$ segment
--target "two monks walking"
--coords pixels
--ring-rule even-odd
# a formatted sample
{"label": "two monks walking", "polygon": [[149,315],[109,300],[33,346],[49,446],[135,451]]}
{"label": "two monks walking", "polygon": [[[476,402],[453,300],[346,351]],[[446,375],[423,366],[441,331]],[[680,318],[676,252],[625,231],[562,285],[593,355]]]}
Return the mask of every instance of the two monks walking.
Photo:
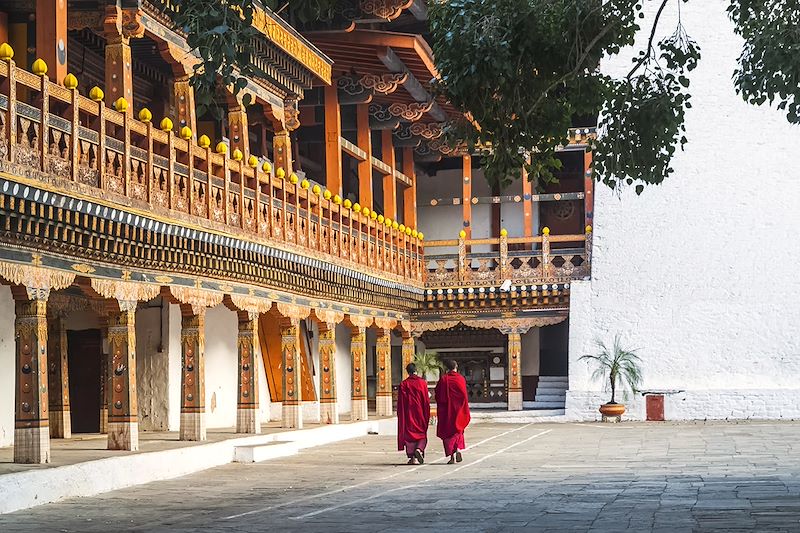
{"label": "two monks walking", "polygon": [[[427,442],[427,433],[430,417],[430,404],[426,379],[417,375],[415,363],[410,363],[406,368],[409,377],[399,385],[397,410],[398,416],[398,450],[405,450],[408,458],[408,464],[423,464]],[[470,420],[470,416],[465,378],[457,372],[457,362],[448,359],[445,363],[447,370],[440,378],[436,386],[435,393],[438,420],[437,427],[437,436],[442,439],[446,456],[450,457],[449,464],[463,461],[461,451],[465,448],[464,431]]]}

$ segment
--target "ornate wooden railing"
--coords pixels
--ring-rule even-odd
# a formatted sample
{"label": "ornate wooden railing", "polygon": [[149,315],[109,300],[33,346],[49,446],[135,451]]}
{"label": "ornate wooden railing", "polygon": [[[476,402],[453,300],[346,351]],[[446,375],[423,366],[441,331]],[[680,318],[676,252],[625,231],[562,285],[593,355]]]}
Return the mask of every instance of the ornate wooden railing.
{"label": "ornate wooden railing", "polygon": [[[546,229],[544,235],[533,237],[511,238],[505,236],[487,239],[463,239],[426,242],[426,289],[501,286],[507,279],[517,286],[568,282],[575,279],[582,279],[590,275],[591,244],[591,232],[584,235],[550,235]],[[498,250],[490,252],[469,252],[468,250],[484,245],[490,245]],[[436,253],[437,249],[457,247],[458,253]],[[509,246],[523,249],[510,251]]]}
{"label": "ornate wooden railing", "polygon": [[77,93],[75,77],[68,75],[61,86],[46,78],[47,66],[38,59],[31,73],[14,65],[12,48],[4,44],[0,48],[0,167],[11,174],[49,182],[60,190],[83,192],[126,207],[149,211],[173,219],[292,249],[299,253],[336,262],[363,271],[372,271],[419,287],[424,277],[422,243],[416,232],[345,202],[304,179],[300,184],[296,175],[286,176],[281,168],[273,172],[269,163],[254,156],[247,158],[237,149],[230,155],[222,142],[212,151],[209,140],[202,136],[197,145],[188,127],[175,133],[171,119],[163,119],[156,128],[147,113],[140,112],[138,120],[132,117],[123,98],[115,102],[115,110],[105,106],[101,89],[94,87],[88,98]]}

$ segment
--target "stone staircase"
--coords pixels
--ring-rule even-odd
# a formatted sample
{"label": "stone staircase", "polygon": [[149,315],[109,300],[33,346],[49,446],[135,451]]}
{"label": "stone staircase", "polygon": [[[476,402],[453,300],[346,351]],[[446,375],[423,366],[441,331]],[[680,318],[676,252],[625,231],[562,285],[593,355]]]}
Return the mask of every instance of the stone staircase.
{"label": "stone staircase", "polygon": [[568,376],[540,376],[535,394],[534,401],[523,402],[524,409],[559,410],[562,415],[565,408],[566,392],[568,388]]}

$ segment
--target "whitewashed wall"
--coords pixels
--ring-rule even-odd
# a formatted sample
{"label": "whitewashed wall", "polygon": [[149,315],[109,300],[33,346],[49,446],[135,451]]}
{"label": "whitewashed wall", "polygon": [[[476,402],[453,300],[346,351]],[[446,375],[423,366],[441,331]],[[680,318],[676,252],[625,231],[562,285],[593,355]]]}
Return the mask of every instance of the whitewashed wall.
{"label": "whitewashed wall", "polygon": [[238,360],[237,349],[238,321],[236,313],[221,304],[213,308],[207,310],[205,322],[205,371],[206,393],[206,419],[208,428],[224,428],[236,426],[237,402],[237,386],[238,382],[237,367]]}
{"label": "whitewashed wall", "polygon": [[[690,74],[693,108],[687,112],[687,147],[674,158],[675,174],[659,187],[649,187],[640,198],[628,190],[618,197],[600,185],[596,192],[593,281],[572,284],[570,326],[570,388],[567,414],[577,418],[593,418],[602,397],[595,393],[601,386],[590,381],[587,367],[577,357],[592,350],[595,336],[611,341],[616,333],[621,334],[626,347],[641,349],[645,388],[686,391],[666,397],[666,417],[675,419],[774,418],[800,418],[800,326],[798,322],[800,279],[795,272],[800,256],[796,235],[799,218],[797,204],[800,189],[795,170],[800,128],[788,124],[780,111],[746,104],[734,93],[731,78],[742,42],[734,35],[722,0],[706,0],[683,5],[683,22],[689,34],[697,40],[704,56],[698,68]],[[604,63],[605,71],[619,73],[629,69],[631,54]],[[674,11],[662,22],[665,33],[674,31]],[[633,407],[633,416],[644,417],[641,401]],[[647,3],[650,21],[655,3]]]}
{"label": "whitewashed wall", "polygon": [[340,414],[350,413],[352,410],[352,366],[351,343],[351,333],[350,328],[343,324],[338,324],[335,331],[336,345],[336,379],[337,401]]}
{"label": "whitewashed wall", "polygon": [[12,445],[14,436],[15,379],[15,340],[14,331],[15,307],[10,287],[0,284],[0,447]]}
{"label": "whitewashed wall", "polygon": [[179,431],[180,427],[181,387],[182,363],[181,340],[181,324],[182,320],[180,306],[174,305],[169,305],[168,330],[165,334],[165,340],[168,344],[169,369],[168,373],[169,409],[168,417],[170,431]]}
{"label": "whitewashed wall", "polygon": [[170,423],[169,387],[170,383],[170,357],[168,340],[169,312],[158,305],[159,301],[144,309],[139,309],[136,313],[136,369],[139,427],[142,431],[168,431]]}

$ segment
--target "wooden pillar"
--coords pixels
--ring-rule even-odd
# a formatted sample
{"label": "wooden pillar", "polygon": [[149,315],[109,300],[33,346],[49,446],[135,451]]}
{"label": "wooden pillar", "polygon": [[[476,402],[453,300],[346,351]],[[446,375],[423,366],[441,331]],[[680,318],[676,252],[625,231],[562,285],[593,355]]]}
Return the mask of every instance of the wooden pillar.
{"label": "wooden pillar", "polygon": [[584,154],[584,191],[585,195],[584,200],[585,222],[585,228],[593,225],[594,191],[593,168],[593,154],[590,150],[586,150]]}
{"label": "wooden pillar", "polygon": [[105,33],[106,44],[105,49],[105,100],[108,106],[113,106],[119,97],[124,97],[128,103],[126,114],[133,116],[133,94],[132,57],[129,39],[122,31],[121,12],[116,6],[110,6],[106,8]]}
{"label": "wooden pillar", "polygon": [[51,80],[57,83],[61,83],[67,73],[67,0],[36,0],[36,55],[45,61],[48,67],[47,74]]}
{"label": "wooden pillar", "polygon": [[[523,218],[524,237],[533,237],[533,216],[532,187],[532,183],[530,182],[527,170],[523,166],[522,173],[522,186]],[[530,247],[528,244],[526,247]]]}
{"label": "wooden pillar", "polygon": [[337,402],[336,381],[336,353],[335,330],[336,324],[321,322],[319,326],[319,353],[321,370],[320,377],[320,419],[322,423],[333,424],[339,424],[339,415]]}
{"label": "wooden pillar", "polygon": [[362,421],[368,419],[367,393],[366,376],[366,328],[362,326],[354,326],[352,329],[351,343],[352,369],[352,421]]}
{"label": "wooden pillar", "polygon": [[415,357],[415,344],[414,339],[409,332],[404,332],[402,340],[402,372],[405,373],[406,366],[414,361]]}
{"label": "wooden pillar", "polygon": [[178,131],[186,125],[192,130],[194,139],[197,139],[194,91],[189,82],[189,76],[181,76],[175,79],[173,88],[174,93],[176,116],[178,127]]}
{"label": "wooden pillar", "polygon": [[371,159],[372,151],[371,131],[369,125],[369,104],[364,103],[356,105],[357,113],[357,146],[367,154],[366,160],[358,162],[359,201],[362,206],[373,210],[373,171]]}
{"label": "wooden pillar", "polygon": [[[49,291],[37,294],[28,294],[23,287],[15,296],[16,318],[15,322],[16,352],[14,463],[38,464],[50,462],[50,448],[47,375],[47,330],[46,301]],[[41,299],[26,299],[32,297]]]}
{"label": "wooden pillar", "polygon": [[388,417],[392,415],[393,408],[392,403],[392,377],[391,373],[392,369],[391,358],[391,330],[380,328],[378,331],[376,351],[377,359],[377,364],[376,373],[377,377],[376,400],[376,410],[378,416]]}
{"label": "wooden pillar", "polygon": [[391,171],[389,175],[384,176],[383,181],[383,191],[384,215],[389,218],[396,220],[397,216],[397,199],[396,182],[394,174],[395,166],[395,155],[392,134],[392,130],[385,129],[381,131],[381,147],[382,155],[381,160],[390,167]]}
{"label": "wooden pillar", "polygon": [[252,313],[245,311],[238,311],[238,396],[236,432],[256,434],[261,432],[259,412],[258,379],[259,352],[258,327],[258,313]]}
{"label": "wooden pillar", "polygon": [[521,335],[517,332],[508,332],[508,373],[507,380],[508,411],[518,411],[523,409],[521,378],[521,365],[520,361],[521,355]]}
{"label": "wooden pillar", "polygon": [[108,449],[135,451],[139,449],[138,428],[138,411],[136,382],[135,333],[135,317],[136,301],[119,302],[120,312],[112,312],[109,317],[108,338],[111,368],[109,383],[111,388],[108,410]]}
{"label": "wooden pillar", "polygon": [[299,429],[303,427],[302,405],[300,400],[302,386],[301,371],[301,352],[299,342],[299,332],[300,328],[299,319],[289,318],[283,318],[281,320],[283,385],[282,414],[282,427]]}
{"label": "wooden pillar", "polygon": [[[228,116],[229,135],[232,153],[234,149],[239,149],[246,157],[249,152],[249,139],[247,113],[245,107],[240,105],[229,108]],[[291,160],[291,150],[286,150],[287,159]],[[288,176],[291,173],[290,164],[288,169],[283,163]],[[288,131],[287,133],[287,144],[288,142]]]}
{"label": "wooden pillar", "polygon": [[276,169],[283,168],[288,179],[292,172],[291,145],[290,132],[287,130],[276,131],[273,138],[273,151],[274,165]]}
{"label": "wooden pillar", "polygon": [[48,322],[48,350],[47,354],[48,364],[49,402],[49,410],[50,438],[71,438],[71,422],[68,371],[67,337],[62,316],[55,316]]}
{"label": "wooden pillar", "polygon": [[471,214],[472,198],[471,194],[472,180],[472,164],[470,155],[464,155],[462,159],[463,172],[462,195],[462,203],[463,225],[467,240],[471,238]]}
{"label": "wooden pillar", "polygon": [[402,171],[411,181],[411,186],[404,189],[404,201],[403,205],[404,209],[404,216],[403,220],[405,225],[412,228],[417,228],[417,220],[416,177],[414,159],[414,150],[410,147],[404,147],[402,160],[403,166]]}
{"label": "wooden pillar", "polygon": [[338,97],[338,90],[336,84],[325,87],[324,92],[325,145],[326,149],[326,187],[334,195],[342,195],[342,159],[340,142],[341,134],[341,115]]}
{"label": "wooden pillar", "polygon": [[180,440],[197,441],[203,441],[207,439],[205,412],[204,346],[205,342],[205,308],[182,304],[181,309],[183,315],[181,334],[182,363]]}

